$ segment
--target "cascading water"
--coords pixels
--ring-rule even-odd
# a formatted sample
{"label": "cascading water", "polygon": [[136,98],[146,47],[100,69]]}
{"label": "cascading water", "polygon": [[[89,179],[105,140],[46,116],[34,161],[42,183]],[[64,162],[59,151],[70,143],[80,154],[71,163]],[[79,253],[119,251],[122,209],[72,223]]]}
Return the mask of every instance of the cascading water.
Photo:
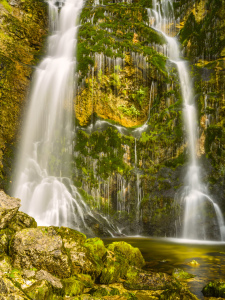
{"label": "cascading water", "polygon": [[170,36],[175,28],[175,20],[172,0],[152,0],[153,9],[147,9],[149,18],[149,24],[156,30],[161,33],[167,42],[167,46],[164,54],[168,56],[169,60],[177,66],[179,76],[183,102],[183,113],[188,142],[189,156],[190,156],[188,170],[186,177],[186,186],[184,189],[180,199],[184,204],[183,238],[198,239],[219,238],[211,235],[207,232],[209,228],[206,215],[211,211],[214,216],[214,220],[212,222],[211,230],[219,229],[219,233],[222,240],[225,240],[224,229],[224,222],[222,214],[219,208],[207,194],[206,188],[202,183],[200,179],[200,168],[198,164],[196,156],[197,148],[197,122],[196,109],[193,100],[194,100],[193,89],[190,77],[187,63],[183,60],[180,57],[179,45],[176,39]]}
{"label": "cascading water", "polygon": [[35,218],[39,225],[61,225],[79,229],[81,226],[85,226],[84,216],[90,214],[90,210],[82,199],[77,190],[66,176],[70,175],[68,171],[70,168],[70,159],[72,152],[72,140],[74,131],[73,122],[73,104],[75,80],[75,52],[77,40],[76,40],[79,24],[75,24],[79,18],[80,13],[83,5],[83,0],[71,0],[59,1],[49,0],[49,9],[50,27],[52,34],[48,40],[48,51],[46,56],[37,68],[34,74],[33,78],[27,115],[22,134],[22,138],[19,155],[17,161],[16,171],[12,194],[22,200],[22,210]]}

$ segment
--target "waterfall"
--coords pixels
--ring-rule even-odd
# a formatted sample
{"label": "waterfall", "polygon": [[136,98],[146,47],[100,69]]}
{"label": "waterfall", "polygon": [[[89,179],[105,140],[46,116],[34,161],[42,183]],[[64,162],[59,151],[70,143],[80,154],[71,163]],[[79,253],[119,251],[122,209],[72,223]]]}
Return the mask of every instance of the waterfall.
{"label": "waterfall", "polygon": [[218,205],[214,203],[212,199],[207,194],[207,189],[200,179],[200,167],[199,167],[196,155],[197,151],[197,115],[194,100],[193,89],[188,67],[187,63],[180,58],[180,54],[179,45],[175,37],[171,37],[171,36],[175,29],[175,20],[172,0],[165,0],[161,1],[157,0],[153,0],[153,9],[147,9],[149,20],[149,25],[162,34],[167,42],[167,46],[166,53],[170,61],[176,65],[178,71],[183,101],[183,113],[188,143],[189,158],[188,171],[186,175],[185,182],[186,185],[180,198],[180,201],[184,203],[183,238],[200,239],[204,239],[208,238],[207,228],[208,228],[207,210],[212,210],[216,220],[215,226],[220,228],[221,239],[223,239],[224,231],[224,222],[223,217]]}
{"label": "waterfall", "polygon": [[51,35],[48,39],[48,48],[46,56],[34,72],[33,79],[31,85],[29,104],[26,114],[26,119],[23,128],[20,149],[18,156],[12,192],[13,196],[20,198],[22,202],[22,211],[29,214],[35,218],[39,225],[45,225],[66,226],[79,229],[81,226],[85,226],[85,215],[90,214],[90,210],[82,199],[75,186],[72,185],[71,180],[66,176],[70,176],[71,159],[73,152],[73,146],[72,142],[74,134],[73,115],[73,101],[75,93],[74,89],[75,85],[75,69],[76,63],[75,56],[78,30],[79,26],[78,22],[80,13],[83,5],[83,0],[67,0],[59,1],[49,0],[49,14]]}

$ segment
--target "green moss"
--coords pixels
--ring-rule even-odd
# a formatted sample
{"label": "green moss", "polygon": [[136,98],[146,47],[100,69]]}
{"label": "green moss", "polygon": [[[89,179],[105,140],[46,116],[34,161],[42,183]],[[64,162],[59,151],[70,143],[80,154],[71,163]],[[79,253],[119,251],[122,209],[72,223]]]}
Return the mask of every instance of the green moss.
{"label": "green moss", "polygon": [[131,245],[125,242],[115,242],[113,243],[108,245],[107,248],[109,251],[113,251],[116,255],[119,262],[120,259],[123,264],[125,260],[128,264],[128,265],[135,266],[139,268],[143,267],[145,264],[144,258],[143,257],[139,249],[137,248],[132,247]]}
{"label": "green moss", "polygon": [[218,297],[225,298],[225,282],[222,280],[216,280],[209,283],[203,288],[202,292],[205,297]]}
{"label": "green moss", "polygon": [[179,269],[174,269],[172,275],[174,277],[180,280],[184,279],[188,279],[193,278],[196,276],[194,275],[193,275],[184,271],[185,270]]}
{"label": "green moss", "polygon": [[6,0],[0,0],[0,4],[2,4],[7,11],[11,13],[12,12],[12,8]]}
{"label": "green moss", "polygon": [[69,277],[71,278],[64,279],[63,282],[65,293],[66,296],[71,297],[76,296],[83,293],[85,287],[84,283],[79,280],[78,281],[76,277]]}

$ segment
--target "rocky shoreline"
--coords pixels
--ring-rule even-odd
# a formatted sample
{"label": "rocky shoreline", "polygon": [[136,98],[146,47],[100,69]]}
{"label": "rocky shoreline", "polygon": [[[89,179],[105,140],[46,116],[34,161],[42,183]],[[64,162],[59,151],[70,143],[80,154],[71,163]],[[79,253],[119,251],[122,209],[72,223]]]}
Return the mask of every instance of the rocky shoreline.
{"label": "rocky shoreline", "polygon": [[[106,299],[150,299],[157,299],[161,300],[168,299],[198,299],[188,289],[183,279],[190,277],[186,274],[174,272],[172,276],[165,273],[148,272],[143,270],[145,263],[144,259],[139,249],[133,247],[125,242],[115,242],[106,246],[99,237],[87,239],[84,234],[66,227],[37,227],[36,221],[25,213],[18,211],[20,206],[20,200],[8,196],[1,190],[0,193],[0,300],[18,300],[27,299],[44,300],[52,299],[56,300],[66,299],[77,300]],[[224,283],[217,281],[208,285],[204,289],[206,296],[215,296],[225,298],[223,287]]]}

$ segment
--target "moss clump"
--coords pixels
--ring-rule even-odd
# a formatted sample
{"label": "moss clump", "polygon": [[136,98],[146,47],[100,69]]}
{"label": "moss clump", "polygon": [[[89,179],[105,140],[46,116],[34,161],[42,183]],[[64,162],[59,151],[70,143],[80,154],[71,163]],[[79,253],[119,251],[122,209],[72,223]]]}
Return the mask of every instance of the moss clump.
{"label": "moss clump", "polygon": [[121,259],[121,263],[127,262],[129,264],[127,265],[134,266],[140,268],[142,268],[145,264],[144,258],[143,257],[139,249],[137,248],[132,247],[131,245],[125,242],[115,242],[107,246],[107,249],[110,251],[114,252],[119,262]]}
{"label": "moss clump", "polygon": [[202,292],[205,297],[218,297],[225,298],[225,281],[221,280],[216,280],[209,283],[203,288]]}
{"label": "moss clump", "polygon": [[65,295],[71,297],[76,296],[82,293],[85,287],[84,283],[79,280],[78,281],[76,277],[71,277],[67,279],[64,279],[63,282],[65,293]]}
{"label": "moss clump", "polygon": [[178,268],[177,270],[177,268],[173,270],[172,276],[176,278],[181,280],[184,279],[188,279],[193,278],[196,276],[191,274],[187,272],[186,272],[183,270]]}

